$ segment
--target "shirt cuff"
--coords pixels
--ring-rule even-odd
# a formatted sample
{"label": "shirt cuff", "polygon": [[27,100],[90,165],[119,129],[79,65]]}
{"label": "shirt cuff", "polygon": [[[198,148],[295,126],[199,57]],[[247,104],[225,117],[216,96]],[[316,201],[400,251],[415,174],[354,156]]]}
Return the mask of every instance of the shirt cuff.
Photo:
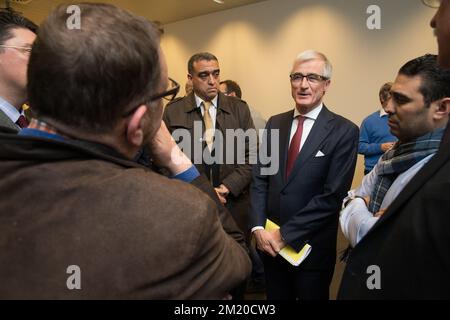
{"label": "shirt cuff", "polygon": [[175,179],[180,180],[185,182],[190,183],[198,177],[201,175],[195,166],[196,165],[192,165],[191,167],[181,173],[178,174],[172,177],[172,179]]}
{"label": "shirt cuff", "polygon": [[340,223],[342,231],[344,235],[349,241],[352,247],[354,247],[364,235],[360,233],[361,224],[362,225],[366,223],[368,219],[372,218],[373,216],[368,210],[364,200],[360,198],[356,198],[349,203],[346,208],[341,211],[340,216]]}
{"label": "shirt cuff", "polygon": [[251,229],[251,233],[252,233],[257,230],[264,230],[264,227],[260,226],[256,226]]}

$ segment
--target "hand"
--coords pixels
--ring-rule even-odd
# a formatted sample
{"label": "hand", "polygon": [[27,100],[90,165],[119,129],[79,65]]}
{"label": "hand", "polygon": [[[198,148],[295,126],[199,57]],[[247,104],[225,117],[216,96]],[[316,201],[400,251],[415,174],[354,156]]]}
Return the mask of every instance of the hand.
{"label": "hand", "polygon": [[380,209],[376,214],[375,212],[374,217],[378,217],[378,218],[382,216],[385,212],[387,209],[388,208],[383,208],[385,209]]}
{"label": "hand", "polygon": [[396,142],[388,142],[381,144],[381,149],[384,153],[385,152],[392,148],[395,143]]}
{"label": "hand", "polygon": [[278,230],[270,231],[273,237],[273,241],[271,244],[274,251],[278,253],[280,250],[286,246],[286,244],[282,238],[281,234],[280,229],[276,229]]}
{"label": "hand", "polygon": [[222,184],[217,188],[215,188],[215,190],[222,204],[226,204],[227,201],[226,198],[230,192],[228,188],[224,185]]}
{"label": "hand", "polygon": [[272,236],[268,231],[259,229],[260,230],[255,230],[253,233],[255,237],[257,248],[262,251],[267,253],[273,257],[275,257],[277,254],[273,249],[270,243],[272,240]]}
{"label": "hand", "polygon": [[165,168],[169,170],[170,174],[175,175],[180,173],[186,170],[192,166],[192,162],[181,150],[178,146],[168,130],[164,122],[161,120],[161,125],[159,129],[156,133],[153,138],[149,143],[149,147],[152,154],[154,163],[159,166]]}

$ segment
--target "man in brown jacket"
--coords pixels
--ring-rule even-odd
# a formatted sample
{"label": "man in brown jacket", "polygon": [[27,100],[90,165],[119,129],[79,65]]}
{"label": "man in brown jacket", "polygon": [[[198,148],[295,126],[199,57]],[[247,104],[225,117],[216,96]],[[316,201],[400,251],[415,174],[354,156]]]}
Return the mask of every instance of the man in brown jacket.
{"label": "man in brown jacket", "polygon": [[192,55],[188,62],[188,79],[193,85],[193,90],[190,94],[167,105],[165,109],[163,119],[176,140],[180,140],[185,152],[196,166],[199,171],[207,176],[214,187],[222,203],[227,206],[241,230],[245,233],[248,229],[248,189],[251,179],[251,158],[256,156],[257,136],[248,105],[239,98],[226,96],[219,91],[220,71],[218,60],[212,53],[203,52]]}
{"label": "man in brown jacket", "polygon": [[[31,54],[28,72],[28,87],[30,103],[38,115],[19,135],[0,133],[0,189],[9,191],[0,193],[0,299],[218,299],[224,297],[250,273],[250,262],[244,249],[231,235],[238,239],[239,234],[227,218],[218,214],[217,206],[200,188],[207,191],[208,183],[202,180],[192,163],[179,150],[162,122],[162,98],[175,95],[179,85],[167,90],[167,69],[165,59],[159,45],[159,33],[153,23],[110,5],[100,4],[80,4],[82,23],[80,29],[67,28],[67,5],[62,5],[53,11],[42,25]],[[139,149],[148,144],[156,164],[165,167],[176,179],[168,179],[132,161]],[[196,188],[178,180],[190,181]]]}

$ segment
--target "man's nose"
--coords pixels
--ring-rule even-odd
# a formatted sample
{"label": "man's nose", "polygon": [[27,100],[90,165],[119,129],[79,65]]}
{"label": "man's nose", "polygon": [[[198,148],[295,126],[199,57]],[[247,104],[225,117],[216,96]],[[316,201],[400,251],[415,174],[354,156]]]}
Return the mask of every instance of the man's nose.
{"label": "man's nose", "polygon": [[304,89],[310,88],[309,87],[309,83],[306,77],[303,77],[300,83],[300,87]]}
{"label": "man's nose", "polygon": [[430,22],[430,26],[434,29],[436,29],[436,19],[437,11],[436,13],[433,17]]}
{"label": "man's nose", "polygon": [[386,104],[385,111],[389,114],[394,114],[395,112],[395,108],[392,97],[389,97]]}
{"label": "man's nose", "polygon": [[210,74],[208,77],[208,83],[210,84],[214,84],[216,83],[216,79],[213,74]]}

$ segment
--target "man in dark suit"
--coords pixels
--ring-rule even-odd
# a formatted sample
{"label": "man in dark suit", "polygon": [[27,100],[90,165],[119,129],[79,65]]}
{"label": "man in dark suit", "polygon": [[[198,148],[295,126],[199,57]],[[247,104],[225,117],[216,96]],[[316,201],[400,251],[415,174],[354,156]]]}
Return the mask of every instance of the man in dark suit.
{"label": "man in dark suit", "polygon": [[[183,141],[186,151],[200,172],[206,175],[216,190],[218,196],[227,207],[238,225],[243,232],[248,232],[248,189],[251,178],[251,170],[250,159],[256,150],[257,136],[254,127],[248,105],[240,99],[235,97],[229,97],[219,92],[220,70],[217,58],[210,53],[197,53],[190,58],[188,64],[188,79],[193,85],[193,90],[190,94],[167,105],[165,109],[163,119],[172,134],[187,133],[189,139]],[[227,129],[240,134],[235,130],[241,130],[250,134],[253,138],[241,140],[245,141],[245,145],[239,145],[226,133]]]}
{"label": "man in dark suit", "polygon": [[0,126],[8,128],[17,132],[23,127],[27,126],[28,122],[22,109],[23,104],[27,101],[26,86],[26,77],[28,60],[30,55],[31,47],[36,37],[37,26],[29,20],[13,12],[7,11],[0,11]]}
{"label": "man in dark suit", "polygon": [[[268,153],[273,161],[279,161],[279,171],[273,175],[266,175],[261,171],[265,166],[259,160],[253,171],[253,179],[251,189],[251,226],[259,249],[265,253],[264,260],[267,294],[268,299],[329,299],[329,287],[335,266],[338,217],[341,197],[343,197],[351,184],[356,163],[359,132],[358,127],[348,120],[328,110],[322,102],[323,97],[330,85],[332,68],[326,56],[318,52],[310,50],[300,54],[294,62],[290,76],[292,96],[295,102],[294,110],[271,117],[267,125],[267,138],[263,143],[262,149],[268,148]],[[312,246],[312,250],[308,257],[297,268],[291,265],[276,253],[288,244],[298,251],[306,242]],[[270,219],[281,227],[278,231],[264,231],[266,219]],[[279,141],[271,139],[279,132]],[[275,149],[275,144],[279,145],[279,150]]]}
{"label": "man in dark suit", "polygon": [[[450,143],[443,139],[440,150],[410,181],[373,227],[351,253],[343,277],[338,297],[344,299],[450,299],[450,232],[450,200],[446,193],[450,188]],[[438,63],[445,68],[450,68],[450,0],[435,1],[423,0],[425,4],[441,6],[431,22],[431,26],[436,29],[439,47]],[[447,82],[447,97],[432,99],[435,107],[450,110],[450,99]],[[422,94],[434,94],[421,88]]]}

